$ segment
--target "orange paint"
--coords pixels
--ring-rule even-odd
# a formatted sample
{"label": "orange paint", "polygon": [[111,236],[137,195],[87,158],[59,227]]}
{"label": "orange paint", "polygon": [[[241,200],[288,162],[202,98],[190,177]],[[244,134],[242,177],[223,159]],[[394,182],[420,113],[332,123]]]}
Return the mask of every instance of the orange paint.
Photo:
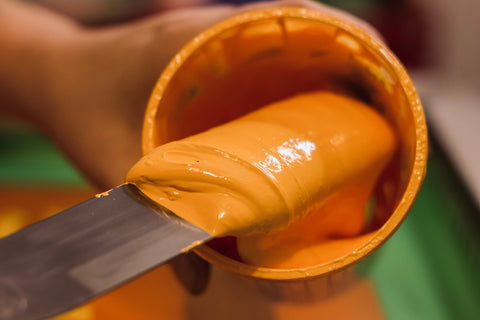
{"label": "orange paint", "polygon": [[348,204],[356,206],[350,215],[347,208],[330,205],[334,218],[328,218],[318,224],[330,235],[357,235],[363,226],[363,209],[377,178],[393,154],[395,143],[394,134],[386,122],[371,108],[352,99],[326,92],[318,92],[297,96],[268,106],[226,124],[187,138],[160,146],[142,158],[128,173],[126,181],[136,185],[150,198],[215,236],[256,234],[263,235],[283,229],[323,204],[330,197],[337,198],[346,183],[355,185],[355,199],[350,198]]}

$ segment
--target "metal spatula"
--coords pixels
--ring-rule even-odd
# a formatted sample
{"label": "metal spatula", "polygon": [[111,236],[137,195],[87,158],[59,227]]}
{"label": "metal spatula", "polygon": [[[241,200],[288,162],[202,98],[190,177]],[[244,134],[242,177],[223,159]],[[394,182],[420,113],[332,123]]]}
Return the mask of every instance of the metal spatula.
{"label": "metal spatula", "polygon": [[95,197],[28,227],[0,240],[0,320],[36,320],[51,317],[79,305],[128,281],[211,238],[211,235],[178,217],[168,210],[153,203],[133,185],[125,184],[109,191],[106,195]]}

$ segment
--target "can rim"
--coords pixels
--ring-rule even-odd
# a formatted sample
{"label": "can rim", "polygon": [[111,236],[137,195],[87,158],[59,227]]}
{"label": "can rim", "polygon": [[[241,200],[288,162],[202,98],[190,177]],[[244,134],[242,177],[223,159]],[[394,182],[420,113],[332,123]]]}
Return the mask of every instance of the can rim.
{"label": "can rim", "polygon": [[156,143],[154,135],[156,125],[155,120],[160,101],[170,81],[182,64],[200,47],[215,36],[229,29],[243,24],[266,19],[279,18],[297,18],[311,20],[333,26],[354,35],[355,39],[378,54],[389,66],[399,81],[406,98],[413,117],[415,128],[415,141],[414,158],[406,189],[395,210],[383,226],[374,232],[370,239],[348,254],[329,262],[304,268],[286,269],[278,269],[253,266],[232,259],[222,255],[206,245],[201,246],[194,249],[196,253],[209,262],[227,271],[246,276],[271,280],[294,280],[321,277],[340,271],[366,258],[384,243],[398,228],[405,218],[415,199],[425,177],[428,146],[427,128],[424,114],[419,97],[413,84],[405,69],[395,55],[382,43],[370,35],[360,27],[329,14],[298,7],[279,8],[248,12],[230,18],[204,31],[184,46],[175,56],[164,70],[154,88],[147,106],[142,134],[142,148],[144,155],[156,147]]}

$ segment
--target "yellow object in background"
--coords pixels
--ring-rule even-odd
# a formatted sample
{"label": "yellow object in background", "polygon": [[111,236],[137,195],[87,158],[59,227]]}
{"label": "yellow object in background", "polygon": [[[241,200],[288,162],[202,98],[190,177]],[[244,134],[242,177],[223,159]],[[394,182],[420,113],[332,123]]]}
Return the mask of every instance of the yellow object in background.
{"label": "yellow object in background", "polygon": [[84,306],[74,309],[59,316],[49,319],[52,320],[100,320],[95,315],[94,305],[85,305]]}
{"label": "yellow object in background", "polygon": [[25,210],[20,207],[5,207],[0,209],[0,238],[4,237],[19,230],[23,227],[27,225],[29,222],[28,214]]}

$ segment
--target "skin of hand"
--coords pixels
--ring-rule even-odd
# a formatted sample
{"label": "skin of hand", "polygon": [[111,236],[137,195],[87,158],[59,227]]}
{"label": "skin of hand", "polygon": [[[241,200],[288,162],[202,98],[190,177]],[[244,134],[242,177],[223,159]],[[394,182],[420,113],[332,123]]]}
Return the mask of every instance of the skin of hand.
{"label": "skin of hand", "polygon": [[[0,111],[28,120],[52,137],[65,153],[93,184],[102,191],[123,183],[127,171],[141,156],[141,129],[144,111],[151,91],[162,70],[180,49],[196,35],[217,23],[238,14],[254,10],[282,7],[304,7],[329,13],[360,26],[377,36],[376,32],[366,23],[342,11],[312,1],[295,0],[262,2],[240,6],[213,6],[176,10],[119,25],[100,28],[86,28],[65,17],[38,6],[5,0],[0,0],[0,39],[2,55],[0,62]],[[210,266],[194,254],[186,254],[173,261],[173,266],[180,281],[191,293],[199,294],[207,287]]]}

